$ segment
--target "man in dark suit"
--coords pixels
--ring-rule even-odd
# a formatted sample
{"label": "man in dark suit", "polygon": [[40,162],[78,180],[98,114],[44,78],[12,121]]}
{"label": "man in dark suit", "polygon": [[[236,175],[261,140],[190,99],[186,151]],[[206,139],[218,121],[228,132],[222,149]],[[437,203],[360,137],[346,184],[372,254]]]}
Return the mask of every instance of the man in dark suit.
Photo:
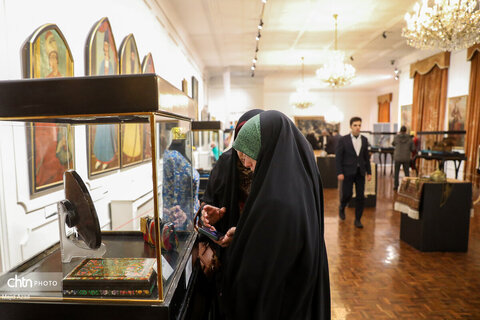
{"label": "man in dark suit", "polygon": [[326,154],[335,154],[338,142],[341,138],[341,137],[338,132],[339,131],[335,129],[333,132],[333,134],[327,139],[327,143],[325,151],[328,153]]}
{"label": "man in dark suit", "polygon": [[369,182],[371,179],[371,171],[368,148],[368,142],[367,138],[360,135],[360,131],[362,122],[361,118],[357,117],[350,118],[351,133],[340,138],[336,150],[336,167],[338,180],[343,181],[342,185],[339,212],[339,216],[341,220],[345,220],[345,207],[352,198],[353,190],[353,184],[355,184],[356,195],[355,224],[356,228],[363,228],[361,221],[365,199],[364,193],[365,185],[365,175]]}

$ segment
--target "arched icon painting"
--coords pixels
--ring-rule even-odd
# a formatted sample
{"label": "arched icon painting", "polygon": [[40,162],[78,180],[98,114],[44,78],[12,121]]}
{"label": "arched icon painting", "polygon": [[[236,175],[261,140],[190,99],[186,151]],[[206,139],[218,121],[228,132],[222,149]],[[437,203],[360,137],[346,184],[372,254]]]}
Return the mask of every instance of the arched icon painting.
{"label": "arched icon painting", "polygon": [[[151,134],[150,125],[145,123],[144,128],[144,144],[143,157],[144,161],[150,161],[152,157],[151,148]],[[152,55],[151,53],[148,53],[144,58],[142,62],[142,73],[146,74],[150,73],[151,74],[155,74],[155,68]]]}
{"label": "arched icon painting", "polygon": [[[120,126],[117,124],[102,124],[100,125],[88,125],[87,147],[88,163],[88,171],[90,177],[120,168]],[[87,39],[85,50],[85,67],[86,75],[117,75],[119,72],[119,63],[117,50],[111,27],[108,18],[105,17],[96,22],[92,28]]]}
{"label": "arched icon painting", "polygon": [[156,74],[155,69],[152,55],[153,54],[149,53],[144,57],[142,64],[142,73],[146,74],[151,73]]}
{"label": "arched icon painting", "polygon": [[[69,169],[74,169],[74,131],[72,126],[63,124],[47,123],[37,123],[28,123],[26,127],[27,151],[29,164],[30,182],[30,190],[32,194],[60,185],[63,181],[63,172]],[[22,49],[22,65],[24,78],[49,78],[69,76],[74,76],[72,53],[60,29],[54,24],[45,24],[34,31],[30,37],[24,43]]]}
{"label": "arched icon painting", "polygon": [[[143,161],[144,145],[144,134],[145,126],[141,123],[128,123],[121,125],[121,166],[124,167],[139,163]],[[137,74],[142,73],[139,56],[135,40],[133,34],[130,34],[124,38],[120,47],[120,66],[121,74]]]}
{"label": "arched icon painting", "polygon": [[140,60],[138,52],[136,43],[133,34],[129,34],[129,35],[125,37],[121,44],[120,49],[120,62],[121,74],[137,74],[141,73],[141,69]]}

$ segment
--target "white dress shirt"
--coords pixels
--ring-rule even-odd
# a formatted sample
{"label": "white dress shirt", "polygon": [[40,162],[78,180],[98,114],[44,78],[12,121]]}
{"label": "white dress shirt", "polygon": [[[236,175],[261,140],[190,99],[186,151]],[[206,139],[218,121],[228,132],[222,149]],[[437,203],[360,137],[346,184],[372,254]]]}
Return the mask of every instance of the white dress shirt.
{"label": "white dress shirt", "polygon": [[351,135],[352,143],[354,148],[357,155],[358,156],[359,156],[361,149],[362,145],[362,141],[360,133],[356,138],[352,133]]}

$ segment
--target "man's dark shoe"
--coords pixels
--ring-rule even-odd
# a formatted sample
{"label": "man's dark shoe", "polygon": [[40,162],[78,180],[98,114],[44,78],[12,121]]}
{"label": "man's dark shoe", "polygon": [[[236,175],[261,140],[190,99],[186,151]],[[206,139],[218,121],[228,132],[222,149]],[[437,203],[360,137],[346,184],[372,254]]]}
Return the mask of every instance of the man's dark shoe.
{"label": "man's dark shoe", "polygon": [[345,220],[345,209],[340,207],[339,210],[339,216],[341,220]]}
{"label": "man's dark shoe", "polygon": [[354,220],[356,221],[354,223],[355,227],[359,228],[363,228],[363,224],[358,220]]}

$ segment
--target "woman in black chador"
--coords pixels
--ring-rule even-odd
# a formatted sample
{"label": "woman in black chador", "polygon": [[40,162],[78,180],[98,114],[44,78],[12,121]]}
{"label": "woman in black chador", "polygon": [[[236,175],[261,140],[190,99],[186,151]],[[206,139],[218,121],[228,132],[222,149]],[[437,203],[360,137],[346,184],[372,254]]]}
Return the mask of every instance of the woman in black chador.
{"label": "woman in black chador", "polygon": [[224,291],[227,319],[330,319],[330,295],[327,257],[324,240],[323,205],[323,192],[320,177],[310,145],[291,120],[278,111],[267,111],[251,118],[242,128],[233,146],[243,164],[254,172],[250,193],[236,228],[233,240],[228,249],[224,283]]}
{"label": "woman in black chador", "polygon": [[[235,150],[231,149],[222,154],[211,172],[202,200],[202,222],[208,226],[214,226],[216,230],[223,234],[228,234],[215,245],[216,254],[219,259],[222,266],[216,273],[213,279],[204,285],[206,289],[204,293],[205,302],[210,310],[210,318],[215,319],[224,319],[222,299],[223,294],[222,285],[224,266],[227,264],[225,252],[234,235],[234,231],[244,207],[249,192],[253,174],[251,170],[243,166],[239,160]],[[235,132],[234,139],[236,139],[239,131],[242,127],[249,119],[264,111],[259,109],[254,109],[247,112],[240,117],[235,128]]]}

